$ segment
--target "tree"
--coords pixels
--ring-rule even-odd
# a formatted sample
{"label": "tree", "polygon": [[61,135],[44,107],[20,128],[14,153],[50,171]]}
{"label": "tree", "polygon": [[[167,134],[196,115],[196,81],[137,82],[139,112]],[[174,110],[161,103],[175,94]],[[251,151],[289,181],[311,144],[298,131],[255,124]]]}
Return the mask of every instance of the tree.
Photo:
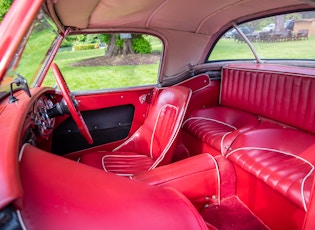
{"label": "tree", "polygon": [[105,55],[105,57],[111,57],[119,55],[125,55],[137,53],[145,54],[146,53],[151,53],[152,49],[150,43],[145,39],[143,35],[139,34],[110,34],[108,35],[104,35],[104,40],[107,45],[107,49]]}
{"label": "tree", "polygon": [[0,21],[1,23],[5,15],[9,9],[13,2],[13,0],[0,0]]}
{"label": "tree", "polygon": [[285,22],[285,15],[277,15],[279,16],[275,16],[275,32],[282,32],[286,29],[284,28]]}

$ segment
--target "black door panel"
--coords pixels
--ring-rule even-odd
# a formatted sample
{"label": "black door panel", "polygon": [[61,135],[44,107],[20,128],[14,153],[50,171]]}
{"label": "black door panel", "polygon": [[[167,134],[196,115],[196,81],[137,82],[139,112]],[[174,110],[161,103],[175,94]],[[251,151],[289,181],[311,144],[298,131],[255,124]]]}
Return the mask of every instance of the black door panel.
{"label": "black door panel", "polygon": [[122,106],[112,107],[108,108],[88,111],[82,111],[81,113],[86,123],[94,141],[93,145],[88,145],[80,133],[72,118],[73,117],[69,117],[54,130],[53,137],[52,151],[56,154],[61,155],[68,153],[103,144],[123,139],[127,137],[130,131],[134,115],[135,109],[133,105],[124,105]]}

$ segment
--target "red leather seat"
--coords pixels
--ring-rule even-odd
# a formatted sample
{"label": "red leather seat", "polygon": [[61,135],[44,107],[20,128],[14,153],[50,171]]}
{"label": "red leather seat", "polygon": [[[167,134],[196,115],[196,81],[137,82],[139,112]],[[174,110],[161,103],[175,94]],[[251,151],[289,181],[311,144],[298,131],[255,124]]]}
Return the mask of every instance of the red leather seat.
{"label": "red leather seat", "polygon": [[232,145],[230,150],[224,155],[234,163],[261,180],[278,192],[306,211],[309,200],[314,172],[315,156],[314,158],[315,144],[315,137],[311,134],[288,128],[266,128],[262,129],[257,129],[245,133],[239,136]]}
{"label": "red leather seat", "polygon": [[259,125],[258,117],[252,114],[235,109],[221,106],[207,108],[200,109],[193,111],[185,121],[183,126],[188,132],[209,145],[223,154],[227,150],[231,144],[240,133],[247,131]]}
{"label": "red leather seat", "polygon": [[128,139],[122,144],[116,148],[112,152],[102,151],[88,153],[81,156],[80,162],[118,174],[118,175],[129,176],[141,171],[150,170],[160,165],[170,163],[172,158],[172,151],[171,147],[176,138],[182,123],[191,94],[190,89],[180,86],[173,86],[161,90],[149,110],[148,115],[143,125]]}

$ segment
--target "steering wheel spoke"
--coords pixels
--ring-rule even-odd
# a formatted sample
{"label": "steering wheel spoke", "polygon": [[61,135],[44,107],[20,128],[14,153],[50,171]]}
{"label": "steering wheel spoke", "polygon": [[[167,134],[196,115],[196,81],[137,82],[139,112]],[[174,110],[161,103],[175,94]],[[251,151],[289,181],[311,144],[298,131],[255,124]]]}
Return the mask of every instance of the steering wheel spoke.
{"label": "steering wheel spoke", "polygon": [[93,144],[93,140],[91,135],[85,122],[79,110],[76,106],[71,96],[71,93],[68,87],[62,74],[61,73],[59,68],[56,63],[52,63],[52,69],[58,85],[62,93],[62,95],[66,103],[70,113],[80,132],[83,136],[87,142],[89,144]]}

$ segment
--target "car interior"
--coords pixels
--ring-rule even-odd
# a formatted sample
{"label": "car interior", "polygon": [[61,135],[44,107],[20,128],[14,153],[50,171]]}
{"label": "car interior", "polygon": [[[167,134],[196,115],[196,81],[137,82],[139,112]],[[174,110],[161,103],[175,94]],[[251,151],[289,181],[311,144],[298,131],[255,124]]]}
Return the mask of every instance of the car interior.
{"label": "car interior", "polygon": [[[310,27],[302,38],[298,22],[295,23],[294,38],[262,40],[257,33],[246,36],[236,24],[249,23],[270,16],[303,12],[314,12],[315,6],[313,1],[288,0],[259,2],[253,0],[212,2],[213,10],[206,1],[151,1],[101,0],[85,1],[65,0],[28,1],[14,1],[13,9],[0,28],[29,20],[29,24],[35,18],[42,22],[46,16],[59,32],[41,68],[36,69],[37,79],[19,77],[14,79],[7,69],[19,70],[16,63],[22,51],[17,46],[11,57],[17,57],[5,67],[3,84],[8,81],[10,85],[0,97],[0,182],[0,228],[7,229],[315,229],[315,206],[314,181],[315,149],[315,69],[313,52],[306,48],[311,58],[299,59],[259,59],[254,51],[251,59],[244,58],[216,60],[217,45],[229,42],[239,47],[263,44],[266,48],[308,42],[315,38]],[[70,68],[78,69],[81,75],[89,75],[77,66],[63,66],[60,46],[67,36],[91,35],[121,32],[144,33],[160,38],[163,44],[156,83],[116,88],[75,90],[67,75]],[[234,28],[243,41],[224,36]],[[29,27],[14,32],[21,41]],[[76,76],[82,86],[89,80]],[[184,19],[193,12],[199,12],[190,20]],[[77,51],[67,51],[75,57]],[[14,15],[18,20],[8,22]]]}

